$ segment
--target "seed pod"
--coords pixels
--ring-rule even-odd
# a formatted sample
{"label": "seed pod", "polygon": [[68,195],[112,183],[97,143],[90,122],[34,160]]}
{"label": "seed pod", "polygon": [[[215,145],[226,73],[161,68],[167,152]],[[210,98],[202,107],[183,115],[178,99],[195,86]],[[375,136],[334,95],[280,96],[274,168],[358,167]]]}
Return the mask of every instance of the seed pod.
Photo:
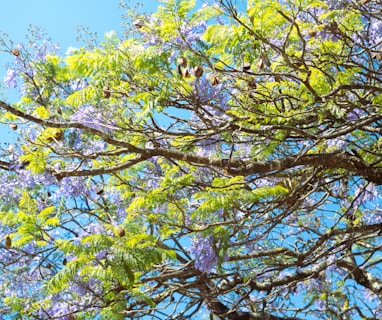
{"label": "seed pod", "polygon": [[219,77],[217,75],[213,74],[211,75],[209,75],[208,79],[210,80],[211,84],[215,86],[216,85],[220,83]]}
{"label": "seed pod", "polygon": [[104,191],[103,188],[100,188],[96,190],[96,194],[98,195],[102,195]]}
{"label": "seed pod", "polygon": [[374,59],[381,61],[382,59],[382,47],[380,47],[377,49],[378,51],[373,52],[371,56],[373,60]]}
{"label": "seed pod", "polygon": [[265,65],[263,60],[260,56],[256,65],[257,68],[261,70],[264,69]]}
{"label": "seed pod", "polygon": [[5,242],[6,248],[11,248],[12,244],[11,238],[8,236],[6,236]]}
{"label": "seed pod", "polygon": [[8,151],[11,153],[15,152],[14,151],[14,145],[10,144],[8,147]]}
{"label": "seed pod", "polygon": [[63,265],[65,266],[67,264],[67,260],[65,257],[62,262]]}
{"label": "seed pod", "polygon": [[252,65],[248,62],[244,62],[242,66],[243,71],[247,71],[250,70],[251,66]]}
{"label": "seed pod", "polygon": [[102,90],[102,94],[103,98],[110,98],[111,94],[110,87],[108,86],[104,86]]}
{"label": "seed pod", "polygon": [[139,28],[143,27],[144,23],[143,20],[139,19],[137,19],[133,21],[133,26],[137,28],[137,29],[141,29]]}
{"label": "seed pod", "polygon": [[315,29],[311,28],[310,27],[307,31],[307,34],[308,32],[309,36],[314,37],[317,35],[317,31]]}
{"label": "seed pod", "polygon": [[17,124],[12,123],[11,125],[10,123],[10,128],[13,130],[17,130],[18,127]]}
{"label": "seed pod", "polygon": [[64,132],[62,131],[59,131],[55,132],[52,136],[47,139],[48,142],[58,141],[62,141],[64,137]]}
{"label": "seed pod", "polygon": [[257,85],[256,81],[254,80],[256,79],[250,78],[247,83],[248,84],[248,88],[251,89],[256,89]]}
{"label": "seed pod", "polygon": [[182,56],[183,57],[179,57],[177,60],[177,62],[178,66],[182,67],[186,67],[187,65],[187,60],[186,58]]}
{"label": "seed pod", "polygon": [[202,67],[198,66],[194,67],[193,71],[194,75],[198,78],[202,77],[203,73],[204,72]]}
{"label": "seed pod", "polygon": [[301,68],[299,67],[303,66],[303,62],[301,60],[297,60],[294,62],[294,66],[298,68]]}
{"label": "seed pod", "polygon": [[120,237],[124,237],[125,235],[125,231],[123,227],[124,226],[118,226],[117,231],[117,232]]}
{"label": "seed pod", "polygon": [[75,320],[75,317],[73,315],[69,315],[68,320]]}
{"label": "seed pod", "polygon": [[182,75],[184,78],[188,78],[190,75],[190,73],[188,69],[186,68],[185,67],[182,71]]}
{"label": "seed pod", "polygon": [[331,22],[326,26],[332,31],[337,31],[338,29],[338,25],[336,21],[333,21]]}
{"label": "seed pod", "polygon": [[49,263],[45,266],[49,269],[51,269],[53,266],[52,267],[51,263]]}
{"label": "seed pod", "polygon": [[20,55],[20,51],[19,50],[15,48],[15,49],[12,50],[12,54],[17,57],[21,56]]}

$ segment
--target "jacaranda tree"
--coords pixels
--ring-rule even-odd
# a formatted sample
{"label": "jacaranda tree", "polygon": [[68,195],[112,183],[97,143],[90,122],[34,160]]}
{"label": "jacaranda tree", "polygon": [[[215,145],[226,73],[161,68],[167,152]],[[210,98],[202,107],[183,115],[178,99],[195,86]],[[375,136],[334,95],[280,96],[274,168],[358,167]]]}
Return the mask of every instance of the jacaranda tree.
{"label": "jacaranda tree", "polygon": [[17,44],[2,37],[2,52],[13,59],[6,69],[5,85],[19,90],[20,98],[16,104],[0,100],[1,121],[17,132],[18,143],[2,145],[0,203],[1,239],[0,312],[5,319],[273,319],[380,319],[382,315],[382,201],[380,193],[382,181],[382,1],[252,0],[247,1],[221,0],[200,3],[190,0],[165,0],[154,15],[145,15],[129,10],[125,35],[108,32],[103,43],[68,50],[65,54],[38,29],[32,29],[29,43]]}

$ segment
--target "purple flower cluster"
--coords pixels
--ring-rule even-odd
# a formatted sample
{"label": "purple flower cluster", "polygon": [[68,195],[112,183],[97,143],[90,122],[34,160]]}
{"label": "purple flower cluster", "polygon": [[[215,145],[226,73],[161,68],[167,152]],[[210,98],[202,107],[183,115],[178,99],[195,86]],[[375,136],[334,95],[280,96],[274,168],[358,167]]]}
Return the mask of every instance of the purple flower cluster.
{"label": "purple flower cluster", "polygon": [[190,251],[195,257],[195,268],[203,272],[209,273],[213,270],[217,263],[218,257],[213,247],[214,240],[213,236],[203,237],[199,236],[194,238],[191,245]]}
{"label": "purple flower cluster", "polygon": [[[201,21],[196,24],[191,26],[186,22],[180,27],[180,31],[183,36],[187,42],[192,43],[193,43],[197,40],[201,40],[200,39],[205,32],[207,28],[207,24],[205,21]],[[179,37],[175,40],[178,42],[183,42],[182,38]]]}
{"label": "purple flower cluster", "polygon": [[[36,68],[39,63],[46,61],[46,57],[51,54],[56,54],[60,48],[58,44],[54,43],[49,39],[44,31],[38,30],[36,34],[37,39],[45,39],[41,42],[37,41],[31,41],[30,47],[26,47],[20,44],[15,46],[14,49],[17,49],[21,53],[20,56],[16,56],[14,62],[10,65],[8,65],[7,72],[4,81],[5,85],[9,88],[16,88],[18,84],[17,79],[20,75],[25,74],[31,77],[36,73]],[[23,92],[25,93],[25,88],[22,88]]]}
{"label": "purple flower cluster", "polygon": [[99,130],[99,131],[108,132],[114,131],[117,127],[115,126],[115,122],[112,116],[103,114],[98,110],[92,106],[85,106],[78,110],[71,116],[71,120],[78,122],[87,126],[88,127]]}
{"label": "purple flower cluster", "polygon": [[86,185],[85,180],[83,177],[64,177],[57,185],[58,187],[54,192],[52,196],[52,201],[60,201],[61,198],[66,198],[68,199],[78,197],[84,194],[87,190],[88,189]]}

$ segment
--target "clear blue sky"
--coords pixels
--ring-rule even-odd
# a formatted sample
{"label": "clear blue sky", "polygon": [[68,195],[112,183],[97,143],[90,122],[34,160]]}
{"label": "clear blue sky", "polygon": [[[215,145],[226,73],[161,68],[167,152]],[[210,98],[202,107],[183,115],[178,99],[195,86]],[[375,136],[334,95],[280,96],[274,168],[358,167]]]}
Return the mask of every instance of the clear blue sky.
{"label": "clear blue sky", "polygon": [[[120,0],[20,0],[16,1],[8,0],[2,0],[0,7],[0,31],[8,34],[10,38],[16,43],[20,43],[25,41],[25,36],[30,25],[34,25],[43,28],[51,37],[53,42],[59,43],[64,53],[69,46],[78,47],[82,45],[76,41],[77,33],[76,26],[83,26],[88,27],[90,32],[97,32],[99,41],[103,39],[105,33],[114,30],[120,35],[122,32],[121,24],[123,21],[121,17],[125,9],[118,8]],[[138,2],[142,4],[139,11],[146,12],[155,12],[158,5],[157,0],[125,0],[130,7],[135,7]],[[7,126],[0,125],[0,146],[13,139],[12,134]],[[0,81],[3,81],[6,69],[5,65],[12,57],[7,54],[0,54]],[[13,102],[18,98],[10,92],[6,96],[6,101]]]}

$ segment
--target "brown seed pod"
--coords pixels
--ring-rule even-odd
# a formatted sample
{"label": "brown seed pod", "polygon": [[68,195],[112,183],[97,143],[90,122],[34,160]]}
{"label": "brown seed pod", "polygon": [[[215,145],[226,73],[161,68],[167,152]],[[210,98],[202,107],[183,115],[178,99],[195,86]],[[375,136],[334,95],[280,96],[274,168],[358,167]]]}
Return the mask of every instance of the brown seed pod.
{"label": "brown seed pod", "polygon": [[381,61],[382,59],[382,47],[380,47],[377,52],[373,52],[371,56],[372,58],[373,59],[377,59],[375,60]]}
{"label": "brown seed pod", "polygon": [[123,227],[124,226],[118,226],[117,231],[117,232],[120,237],[124,237],[125,235],[125,231]]}
{"label": "brown seed pod", "polygon": [[75,317],[73,315],[69,315],[68,318],[68,320],[75,320]]}
{"label": "brown seed pod", "polygon": [[64,131],[59,131],[55,133],[52,136],[47,139],[48,142],[61,141],[63,140],[64,136]]}
{"label": "brown seed pod", "polygon": [[104,192],[103,188],[100,188],[96,190],[96,194],[98,195],[102,195]]}
{"label": "brown seed pod", "polygon": [[208,78],[212,85],[218,85],[220,82],[219,77],[217,75],[213,74],[211,76],[210,74]]}
{"label": "brown seed pod", "polygon": [[133,26],[137,28],[138,29],[142,28],[144,24],[143,20],[139,19],[137,19],[133,21]]}
{"label": "brown seed pod", "polygon": [[17,130],[18,127],[17,124],[10,124],[10,128],[13,130]]}
{"label": "brown seed pod", "polygon": [[20,52],[19,49],[14,48],[16,49],[12,49],[12,53],[14,56],[19,57],[20,56]]}
{"label": "brown seed pod", "polygon": [[11,238],[8,236],[6,236],[5,241],[6,248],[11,248],[12,244]]}
{"label": "brown seed pod", "polygon": [[204,71],[202,67],[198,66],[197,66],[195,67],[194,67],[193,71],[194,75],[198,78],[202,77]]}
{"label": "brown seed pod", "polygon": [[190,73],[188,69],[186,68],[185,67],[182,71],[182,75],[184,78],[188,78],[190,75]]}
{"label": "brown seed pod", "polygon": [[261,70],[264,69],[265,65],[263,60],[260,56],[256,65],[257,68]]}
{"label": "brown seed pod", "polygon": [[183,57],[179,57],[177,60],[177,62],[178,66],[182,67],[186,67],[187,65],[187,60],[186,58],[182,56]]}
{"label": "brown seed pod", "polygon": [[243,71],[247,71],[250,70],[251,66],[252,65],[248,62],[244,62],[242,66]]}
{"label": "brown seed pod", "polygon": [[310,27],[307,31],[308,35],[312,37],[315,37],[317,35],[317,31],[315,29],[311,28]]}
{"label": "brown seed pod", "polygon": [[110,87],[108,86],[104,86],[102,90],[102,94],[103,98],[110,98],[111,94]]}
{"label": "brown seed pod", "polygon": [[256,79],[250,78],[247,83],[248,84],[248,88],[251,89],[256,89],[257,85],[256,81],[254,80]]}
{"label": "brown seed pod", "polygon": [[65,266],[67,264],[67,260],[65,257],[62,262],[63,265]]}

